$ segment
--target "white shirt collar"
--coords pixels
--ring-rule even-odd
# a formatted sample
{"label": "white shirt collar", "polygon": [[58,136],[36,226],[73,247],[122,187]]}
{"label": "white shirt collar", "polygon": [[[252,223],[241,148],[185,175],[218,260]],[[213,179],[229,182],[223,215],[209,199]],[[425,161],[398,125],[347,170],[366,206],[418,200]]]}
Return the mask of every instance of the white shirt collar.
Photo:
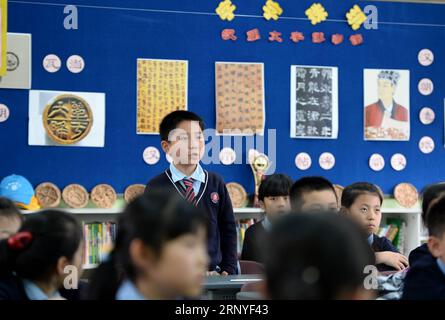
{"label": "white shirt collar", "polygon": [[147,300],[140,292],[137,288],[131,281],[127,279],[121,285],[118,290],[116,294],[116,300]]}
{"label": "white shirt collar", "polygon": [[56,290],[53,294],[49,296],[44,293],[42,289],[38,287],[35,283],[31,281],[26,279],[22,279],[22,281],[26,295],[31,300],[47,300],[51,298],[58,298],[60,297],[60,293]]}
{"label": "white shirt collar", "polygon": [[188,177],[176,168],[172,162],[170,165],[170,171],[172,175],[172,179],[174,183],[181,180],[185,178],[191,178],[195,180],[199,181],[203,183],[205,182],[205,176],[204,171],[199,163],[198,163],[196,168],[192,175]]}

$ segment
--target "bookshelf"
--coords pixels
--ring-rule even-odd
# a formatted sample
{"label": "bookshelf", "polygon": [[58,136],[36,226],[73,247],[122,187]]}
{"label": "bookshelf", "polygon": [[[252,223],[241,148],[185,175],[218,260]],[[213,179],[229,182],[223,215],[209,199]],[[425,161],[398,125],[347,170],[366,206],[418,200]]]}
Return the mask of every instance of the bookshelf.
{"label": "bookshelf", "polygon": [[[407,255],[414,249],[427,239],[427,235],[422,225],[421,216],[421,207],[419,202],[412,208],[405,208],[399,205],[394,198],[385,198],[382,209],[382,219],[381,226],[385,226],[387,218],[398,218],[403,220],[406,224],[404,252]],[[61,205],[58,209],[73,214],[79,221],[84,223],[99,222],[105,222],[107,221],[116,222],[118,215],[125,206],[125,202],[120,194],[114,207],[110,209],[101,209],[96,207],[90,202],[85,208],[79,209],[74,209]],[[262,218],[264,214],[261,208],[234,208],[235,219],[238,221],[251,219],[258,220]],[[83,265],[85,270],[93,269],[98,266],[94,264]],[[26,215],[35,213],[39,211],[21,211]]]}

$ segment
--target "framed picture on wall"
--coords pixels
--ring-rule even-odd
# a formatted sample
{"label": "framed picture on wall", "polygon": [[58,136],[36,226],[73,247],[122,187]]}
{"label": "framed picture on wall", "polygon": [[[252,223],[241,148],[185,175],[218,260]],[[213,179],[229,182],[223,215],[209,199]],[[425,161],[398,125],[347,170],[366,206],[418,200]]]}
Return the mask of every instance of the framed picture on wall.
{"label": "framed picture on wall", "polygon": [[69,92],[47,91],[31,90],[29,94],[29,124],[28,141],[29,145],[40,146],[85,147],[104,147],[105,135],[105,93],[79,92]]}
{"label": "framed picture on wall", "polygon": [[410,77],[409,70],[369,69],[364,69],[364,140],[371,140],[398,141],[408,141],[410,137],[410,91],[409,93]]}
{"label": "framed picture on wall", "polygon": [[19,89],[31,89],[31,34],[7,33],[7,73],[2,77],[0,77],[0,88]]}
{"label": "framed picture on wall", "polygon": [[335,139],[338,137],[338,67],[314,66],[305,66],[293,65],[291,68],[291,96],[290,115],[291,113],[290,135],[292,138]]}

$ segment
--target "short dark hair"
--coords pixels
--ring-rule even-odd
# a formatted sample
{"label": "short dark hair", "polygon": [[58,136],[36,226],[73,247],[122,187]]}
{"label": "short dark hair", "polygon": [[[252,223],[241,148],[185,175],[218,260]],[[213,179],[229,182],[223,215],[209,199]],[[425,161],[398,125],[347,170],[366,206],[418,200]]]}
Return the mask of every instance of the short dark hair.
{"label": "short dark hair", "polygon": [[266,176],[259,186],[258,197],[259,200],[263,201],[265,197],[282,196],[289,196],[291,185],[292,187],[292,182],[291,178],[284,174],[271,174],[273,175]]}
{"label": "short dark hair", "polygon": [[291,204],[293,210],[300,208],[302,204],[303,194],[315,191],[331,190],[334,194],[337,199],[337,195],[335,189],[333,185],[330,181],[325,178],[317,176],[307,176],[309,177],[304,177],[296,181],[292,186],[290,192]]}
{"label": "short dark hair", "polygon": [[345,187],[342,193],[341,201],[341,205],[346,208],[350,208],[359,196],[365,194],[370,194],[374,195],[378,197],[380,201],[380,206],[383,202],[383,195],[381,189],[376,185],[371,183],[365,182],[357,182]]}
{"label": "short dark hair", "polygon": [[436,183],[425,187],[422,193],[422,211],[421,216],[424,223],[425,225],[426,223],[426,214],[433,200],[438,199],[441,195],[445,195],[445,183]]}
{"label": "short dark hair", "polygon": [[0,197],[0,217],[3,217],[11,219],[12,218],[16,218],[20,220],[21,221],[23,221],[23,217],[16,205],[15,206],[14,202],[9,199],[4,197]]}
{"label": "short dark hair", "polygon": [[365,266],[374,264],[375,260],[373,252],[366,240],[366,236],[355,221],[344,216],[334,215],[328,212],[319,211],[312,213],[291,214],[284,216],[273,225],[266,246],[265,269],[268,295],[273,299],[311,300],[328,299],[337,299],[341,293],[346,290],[354,291],[363,285]]}
{"label": "short dark hair", "polygon": [[431,203],[431,207],[428,210],[426,216],[426,224],[429,234],[436,237],[442,237],[445,231],[445,196],[441,196],[441,197],[436,199]]}
{"label": "short dark hair", "polygon": [[204,123],[201,117],[194,113],[189,111],[182,110],[178,110],[172,112],[164,117],[160,125],[160,133],[161,141],[168,141],[169,135],[172,130],[176,129],[180,122],[185,121],[195,121],[199,122],[199,126],[203,132],[205,128]]}

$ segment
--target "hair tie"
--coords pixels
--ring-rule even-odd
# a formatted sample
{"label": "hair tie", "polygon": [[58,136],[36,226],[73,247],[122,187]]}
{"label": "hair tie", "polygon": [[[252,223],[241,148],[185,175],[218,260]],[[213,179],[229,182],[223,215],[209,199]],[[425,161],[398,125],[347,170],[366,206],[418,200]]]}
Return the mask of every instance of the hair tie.
{"label": "hair tie", "polygon": [[31,233],[28,231],[21,231],[23,232],[19,232],[12,236],[8,238],[7,243],[9,248],[13,250],[22,250],[26,248],[31,242],[33,238]]}

